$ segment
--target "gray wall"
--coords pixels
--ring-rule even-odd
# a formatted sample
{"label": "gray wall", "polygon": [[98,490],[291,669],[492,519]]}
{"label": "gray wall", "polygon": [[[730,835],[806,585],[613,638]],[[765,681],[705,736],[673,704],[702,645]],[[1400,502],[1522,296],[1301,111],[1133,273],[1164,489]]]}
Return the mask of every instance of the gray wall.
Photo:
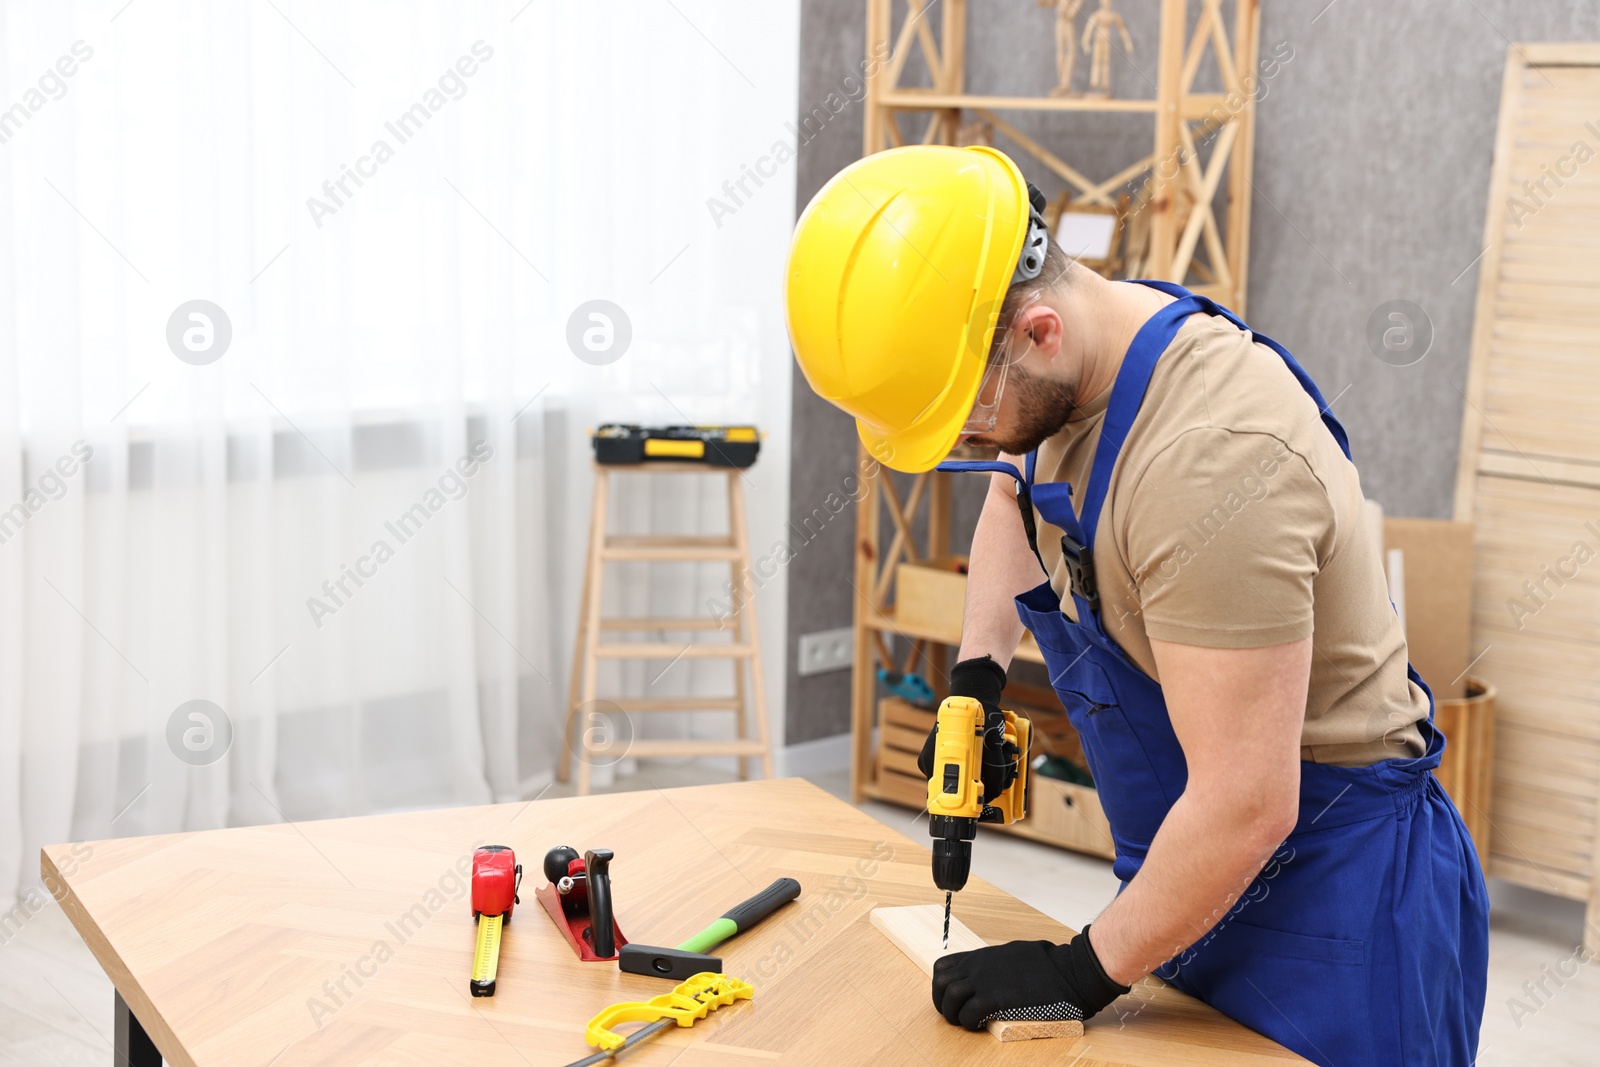
{"label": "gray wall", "polygon": [[[1600,0],[1388,0],[1263,0],[1261,55],[1282,44],[1294,54],[1267,83],[1257,112],[1247,321],[1297,354],[1349,430],[1366,491],[1392,515],[1446,517],[1451,510],[1477,274],[1501,81],[1508,42],[1600,39]],[[788,742],[793,743],[849,730],[849,671],[799,678],[794,661],[799,635],[851,623],[854,511],[848,508],[798,547],[789,574]],[[1052,13],[1029,0],[984,0],[969,6],[968,89],[975,92],[1041,91],[1053,83]],[[791,515],[796,529],[854,470],[856,438],[849,420],[813,395],[797,371],[794,387]],[[802,0],[800,109],[804,115],[860,67],[866,17],[862,0]],[[1093,177],[1104,177],[1149,148],[1148,121],[1077,116],[1005,116]],[[1418,304],[1432,321],[1433,340],[1426,358],[1403,368],[1380,362],[1365,344],[1366,325],[1377,306],[1397,298]],[[796,212],[833,173],[862,154],[862,107],[852,102],[800,149]],[[1134,37],[1134,53],[1116,61],[1113,77],[1118,96],[1154,96],[1157,38],[1152,0],[1124,0],[1118,6]],[[961,484],[954,544],[969,539],[982,479]],[[1015,152],[1027,176],[1054,193],[1032,158]]]}

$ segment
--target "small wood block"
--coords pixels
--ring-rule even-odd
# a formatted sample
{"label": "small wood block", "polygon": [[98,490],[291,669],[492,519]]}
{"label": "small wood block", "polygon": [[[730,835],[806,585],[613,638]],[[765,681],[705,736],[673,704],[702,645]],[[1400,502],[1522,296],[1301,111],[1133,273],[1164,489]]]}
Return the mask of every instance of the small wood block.
{"label": "small wood block", "polygon": [[[948,949],[943,948],[943,908],[938,905],[915,906],[874,908],[870,914],[871,922],[891,943],[914,962],[931,978],[935,962],[944,955],[986,947],[986,943],[952,915]],[[1084,1034],[1083,1023],[1078,1021],[994,1020],[987,1025],[989,1033],[999,1041],[1014,1041],[1061,1037],[1078,1037]]]}
{"label": "small wood block", "polygon": [[1004,1042],[1022,1041],[1049,1038],[1068,1038],[1079,1037],[1084,1034],[1084,1024],[1080,1021],[993,1020],[988,1025],[988,1032],[998,1040]]}

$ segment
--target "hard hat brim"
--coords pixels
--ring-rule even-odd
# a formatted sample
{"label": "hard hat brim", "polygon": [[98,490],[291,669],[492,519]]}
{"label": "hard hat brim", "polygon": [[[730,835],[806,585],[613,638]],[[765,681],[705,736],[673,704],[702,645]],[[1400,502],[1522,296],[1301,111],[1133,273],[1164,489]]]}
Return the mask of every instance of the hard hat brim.
{"label": "hard hat brim", "polygon": [[870,455],[886,466],[903,473],[921,473],[931,470],[946,458],[958,442],[961,430],[965,423],[964,419],[952,426],[942,421],[891,437],[880,434],[863,421],[856,420],[858,436]]}

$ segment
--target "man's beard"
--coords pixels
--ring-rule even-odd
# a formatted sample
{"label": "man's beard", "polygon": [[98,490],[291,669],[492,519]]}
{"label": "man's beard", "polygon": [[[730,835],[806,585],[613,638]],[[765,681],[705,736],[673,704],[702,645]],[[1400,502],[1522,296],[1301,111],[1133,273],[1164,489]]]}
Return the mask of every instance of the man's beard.
{"label": "man's beard", "polygon": [[998,447],[1007,454],[1024,455],[1034,450],[1065,427],[1073,414],[1074,386],[1050,378],[1031,375],[1014,365],[1010,370],[1011,380],[1008,386],[1015,390],[1018,398],[1017,410],[1020,425],[1004,440],[990,433],[968,438],[970,443]]}

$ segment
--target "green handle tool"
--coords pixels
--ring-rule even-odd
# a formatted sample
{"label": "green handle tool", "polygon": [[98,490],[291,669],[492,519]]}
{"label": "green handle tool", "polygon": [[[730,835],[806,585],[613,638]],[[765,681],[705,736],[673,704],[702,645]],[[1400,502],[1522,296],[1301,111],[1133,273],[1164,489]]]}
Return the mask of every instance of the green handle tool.
{"label": "green handle tool", "polygon": [[756,895],[730,909],[704,929],[674,948],[668,948],[631,943],[623,946],[619,954],[619,966],[622,971],[666,979],[683,980],[702,972],[721,972],[722,958],[708,955],[709,950],[753,926],[785,904],[797,898],[802,889],[797,880],[785,877],[777,880]]}

